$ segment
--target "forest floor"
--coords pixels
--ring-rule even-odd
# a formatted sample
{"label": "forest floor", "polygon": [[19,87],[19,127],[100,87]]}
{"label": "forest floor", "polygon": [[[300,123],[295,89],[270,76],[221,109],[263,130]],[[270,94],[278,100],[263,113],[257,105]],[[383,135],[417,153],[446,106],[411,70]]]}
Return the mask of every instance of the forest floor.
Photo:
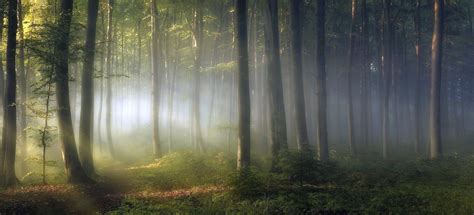
{"label": "forest floor", "polygon": [[281,173],[271,174],[265,171],[265,160],[254,160],[255,169],[244,179],[234,173],[234,161],[222,153],[204,154],[188,152],[180,152],[168,155],[158,160],[125,166],[101,168],[99,172],[102,176],[96,185],[67,185],[59,183],[48,185],[25,185],[12,189],[0,191],[0,213],[33,214],[83,214],[98,213],[121,214],[125,213],[140,214],[154,214],[158,213],[171,214],[224,214],[228,213],[253,214],[381,214],[474,214],[474,157],[448,158],[441,161],[400,161],[396,162],[339,160],[330,164],[322,164],[310,159],[284,158],[286,165],[281,167]]}

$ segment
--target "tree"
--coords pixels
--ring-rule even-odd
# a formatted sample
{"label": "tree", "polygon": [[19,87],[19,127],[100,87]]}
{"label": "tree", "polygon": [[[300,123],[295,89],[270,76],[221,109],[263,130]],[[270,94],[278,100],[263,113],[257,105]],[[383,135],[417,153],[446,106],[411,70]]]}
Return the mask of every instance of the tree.
{"label": "tree", "polygon": [[[27,103],[26,105],[27,99],[27,86],[28,84],[26,75],[25,64],[25,41],[23,25],[24,15],[22,1],[18,0],[18,33],[19,39],[18,43],[19,47],[18,73],[19,73],[18,78],[19,79],[18,84],[20,101],[19,103],[20,115],[19,119],[20,141],[20,147],[21,155],[26,159],[27,143],[27,116],[26,109]],[[21,163],[24,165],[24,162]]]}
{"label": "tree", "polygon": [[325,8],[326,0],[317,0],[317,16],[316,21],[317,33],[316,44],[317,42],[316,59],[317,68],[316,71],[316,84],[317,102],[318,106],[317,111],[317,119],[318,119],[316,135],[319,155],[319,159],[322,161],[327,161],[329,157],[328,143],[327,124],[327,107],[326,78],[325,45]]}
{"label": "tree", "polygon": [[57,111],[58,125],[60,133],[60,140],[62,147],[63,158],[65,163],[66,175],[68,182],[73,183],[90,183],[92,181],[86,174],[80,162],[77,152],[72,120],[69,93],[69,72],[68,70],[69,62],[70,29],[73,10],[73,0],[60,0],[60,11],[58,21],[58,29],[59,37],[57,38],[55,50],[57,61],[55,66],[56,74],[56,89]]}
{"label": "tree", "polygon": [[279,32],[278,9],[278,0],[267,0],[264,10],[266,14],[265,29],[265,50],[268,60],[268,64],[267,69],[268,73],[267,80],[269,91],[269,97],[270,125],[270,129],[272,141],[272,166],[275,167],[281,149],[286,150],[288,149],[287,140],[285,111],[283,93],[283,89],[280,54],[280,39]]}
{"label": "tree", "polygon": [[440,122],[441,120],[441,115],[440,111],[441,103],[441,76],[443,52],[443,42],[445,18],[445,4],[444,0],[434,0],[434,25],[432,41],[431,75],[430,98],[430,109],[429,113],[430,122],[429,126],[430,144],[430,159],[438,159],[442,157],[441,130]]}
{"label": "tree", "polygon": [[389,153],[389,112],[390,90],[390,84],[392,69],[392,42],[391,38],[392,24],[390,12],[391,12],[391,0],[384,0],[383,3],[384,12],[383,13],[383,17],[384,23],[382,29],[382,36],[383,40],[382,49],[382,69],[383,89],[382,96],[383,106],[382,110],[383,114],[382,119],[382,133],[383,155],[384,159],[388,159]]}
{"label": "tree", "polygon": [[251,117],[250,108],[250,99],[249,76],[249,65],[248,46],[247,23],[247,0],[236,0],[236,31],[237,47],[238,55],[237,53],[238,79],[238,94],[239,102],[238,107],[239,111],[238,130],[238,161],[237,165],[238,169],[245,171],[249,169],[250,163],[250,141],[251,143],[250,134],[250,121]]}
{"label": "tree", "polygon": [[354,137],[354,127],[353,106],[352,85],[352,81],[354,54],[354,49],[355,37],[356,25],[355,25],[357,0],[352,0],[351,13],[351,24],[349,36],[349,46],[348,53],[349,57],[347,83],[347,92],[348,100],[347,111],[348,135],[348,143],[350,147],[352,156],[356,156],[356,149]]}
{"label": "tree", "polygon": [[361,0],[361,14],[362,22],[361,27],[362,57],[361,85],[361,106],[360,110],[361,122],[361,141],[364,145],[364,150],[367,150],[369,142],[369,127],[371,110],[371,106],[369,102],[371,84],[370,77],[370,71],[371,67],[370,63],[370,58],[369,21],[367,6],[367,0]]}
{"label": "tree", "polygon": [[[2,110],[3,112],[4,98],[5,83],[4,70],[2,53],[0,53],[0,107],[2,107]],[[4,13],[6,5],[5,2],[7,2],[3,0],[1,1],[0,2],[0,41],[3,41],[3,31],[4,25],[3,27],[4,21]],[[0,155],[0,165],[2,161],[3,155]],[[1,165],[0,168],[1,170]]]}
{"label": "tree", "polygon": [[18,19],[17,14],[17,0],[8,0],[8,25],[6,57],[6,70],[7,74],[6,78],[5,99],[4,105],[3,128],[2,144],[3,148],[3,160],[1,168],[1,172],[3,177],[3,185],[8,186],[15,186],[18,182],[15,172],[16,144],[17,133],[16,112],[16,71],[15,64],[16,56]]}
{"label": "tree", "polygon": [[161,151],[159,133],[159,116],[160,110],[159,112],[160,100],[160,84],[159,61],[158,38],[159,25],[158,18],[157,4],[157,0],[152,0],[151,4],[152,22],[151,26],[152,36],[151,44],[152,58],[151,64],[153,79],[152,77],[153,91],[152,106],[153,130],[153,152],[155,157],[157,158],[161,157]]}
{"label": "tree", "polygon": [[94,102],[94,85],[93,81],[96,39],[96,32],[98,12],[99,0],[88,0],[88,7],[87,30],[86,36],[84,62],[82,78],[81,108],[79,138],[80,143],[79,148],[79,153],[83,167],[87,174],[91,175],[95,174],[92,155],[93,130]]}
{"label": "tree", "polygon": [[115,152],[113,144],[112,135],[111,131],[112,127],[111,123],[112,119],[112,61],[113,37],[113,14],[114,4],[115,0],[108,0],[107,25],[107,39],[106,68],[107,87],[106,100],[106,114],[105,118],[106,122],[106,132],[109,149],[111,156],[115,158]]}
{"label": "tree", "polygon": [[302,44],[301,9],[301,5],[302,1],[298,0],[290,1],[291,27],[291,33],[292,57],[292,66],[294,86],[293,92],[295,107],[295,112],[297,139],[298,148],[301,150],[305,150],[309,148],[308,135],[307,130],[306,119],[306,115],[304,93],[303,77],[302,52]]}
{"label": "tree", "polygon": [[415,130],[416,128],[415,135],[415,153],[419,156],[421,149],[420,150],[421,138],[421,122],[420,124],[421,119],[420,114],[421,116],[421,95],[422,73],[421,46],[421,0],[416,0],[416,4],[414,20],[415,32],[415,43],[416,65],[416,84],[415,91],[416,89],[415,108]]}
{"label": "tree", "polygon": [[193,99],[192,104],[193,124],[196,144],[200,151],[202,152],[206,151],[203,141],[201,125],[200,97],[201,81],[201,69],[203,54],[203,34],[204,26],[203,15],[203,11],[202,7],[203,1],[196,1],[196,5],[195,18],[193,32],[196,48],[196,52],[194,61],[193,82]]}

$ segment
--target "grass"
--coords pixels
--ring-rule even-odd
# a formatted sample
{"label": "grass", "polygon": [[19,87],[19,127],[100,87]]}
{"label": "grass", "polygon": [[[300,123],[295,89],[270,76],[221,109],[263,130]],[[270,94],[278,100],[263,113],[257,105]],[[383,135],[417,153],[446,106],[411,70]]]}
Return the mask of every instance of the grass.
{"label": "grass", "polygon": [[213,153],[203,154],[184,151],[170,154],[160,159],[127,166],[123,168],[102,168],[103,182],[91,187],[62,185],[37,186],[29,185],[20,189],[8,190],[0,192],[0,213],[38,211],[42,213],[85,213],[80,209],[88,208],[92,211],[111,214],[131,213],[136,214],[236,214],[427,214],[474,214],[474,157],[455,157],[437,161],[398,161],[386,162],[374,160],[361,161],[344,159],[326,163],[320,163],[309,156],[293,153],[283,155],[279,173],[268,173],[266,161],[254,161],[256,167],[244,177],[234,172],[235,160],[222,153]]}

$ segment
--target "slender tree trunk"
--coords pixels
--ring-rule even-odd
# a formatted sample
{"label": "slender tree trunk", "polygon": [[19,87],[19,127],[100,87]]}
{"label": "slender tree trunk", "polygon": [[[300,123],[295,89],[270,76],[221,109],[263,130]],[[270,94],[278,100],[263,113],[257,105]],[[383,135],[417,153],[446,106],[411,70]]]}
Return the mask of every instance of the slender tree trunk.
{"label": "slender tree trunk", "polygon": [[105,24],[103,10],[99,10],[101,11],[101,20],[103,29],[101,45],[102,49],[100,53],[100,70],[101,74],[100,81],[100,98],[98,114],[98,126],[97,130],[98,136],[98,142],[100,146],[101,151],[101,153],[103,148],[102,133],[102,124],[104,93],[104,76],[105,78],[104,66],[106,58],[105,59],[104,51],[106,51],[108,42],[107,41],[107,37]]}
{"label": "slender tree trunk", "polygon": [[382,29],[383,44],[382,51],[383,58],[382,62],[383,74],[383,91],[382,95],[383,105],[382,129],[383,145],[383,155],[384,159],[388,159],[389,153],[389,112],[390,90],[390,84],[392,69],[392,49],[391,30],[392,28],[390,12],[391,8],[391,0],[383,0],[384,6],[384,25]]}
{"label": "slender tree trunk", "polygon": [[278,9],[278,0],[267,0],[265,11],[266,15],[265,30],[265,50],[268,61],[267,66],[268,75],[267,79],[267,83],[269,87],[269,99],[270,129],[272,140],[272,167],[275,168],[278,161],[280,150],[288,150],[286,127],[286,120],[283,93],[283,88],[280,53],[280,37],[279,32]]}
{"label": "slender tree trunk", "polygon": [[[306,116],[304,93],[303,75],[302,60],[302,35],[301,12],[301,6],[302,1],[298,0],[295,0],[290,2],[291,16],[291,37],[292,53],[293,61],[292,63],[294,92],[293,92],[295,108],[295,117],[296,123],[297,141],[298,149],[304,151],[309,149],[308,135],[307,131]],[[323,153],[322,158],[328,157],[326,151],[319,153]]]}
{"label": "slender tree trunk", "polygon": [[137,98],[137,124],[138,128],[140,128],[140,124],[141,102],[141,68],[142,58],[141,60],[142,54],[142,43],[141,24],[141,20],[139,20],[137,24],[137,46],[138,51],[137,56],[137,69],[136,67],[137,73],[137,90],[136,88]]}
{"label": "slender tree trunk", "polygon": [[415,18],[414,22],[415,26],[415,43],[416,65],[416,76],[415,95],[416,93],[415,100],[415,152],[418,157],[421,151],[421,122],[420,124],[421,118],[421,95],[422,75],[422,71],[421,48],[421,0],[416,0]]}
{"label": "slender tree trunk", "polygon": [[[18,15],[19,21],[18,19],[19,43],[19,56],[18,54],[19,59],[18,64],[19,82],[18,84],[20,96],[19,108],[20,108],[19,126],[20,134],[20,149],[21,155],[25,160],[27,156],[27,136],[28,138],[27,129],[27,116],[26,112],[27,92],[27,77],[25,67],[25,42],[23,24],[24,15],[22,1],[18,0]],[[21,161],[22,170],[25,171],[25,163]]]}
{"label": "slender tree trunk", "polygon": [[161,157],[161,152],[159,132],[159,113],[160,113],[159,109],[160,101],[160,84],[159,61],[158,38],[159,24],[158,19],[157,0],[152,0],[151,6],[152,20],[152,26],[151,24],[152,30],[152,45],[151,49],[152,53],[152,63],[151,61],[153,79],[152,77],[153,91],[153,97],[152,101],[153,107],[153,111],[152,115],[153,119],[153,150],[155,158]]}
{"label": "slender tree trunk", "polygon": [[318,119],[316,135],[319,155],[319,159],[322,161],[327,161],[329,157],[328,141],[327,120],[327,104],[326,81],[326,74],[325,43],[325,8],[326,0],[317,0],[317,17],[316,21],[317,29],[317,39],[316,62],[317,66],[316,75],[316,87],[317,105],[318,103],[317,112],[317,119]]}
{"label": "slender tree trunk", "polygon": [[441,77],[442,63],[442,46],[443,42],[445,18],[445,4],[444,0],[434,0],[434,26],[432,42],[431,82],[430,97],[430,124],[429,128],[430,140],[430,159],[438,159],[442,157],[441,130],[440,122],[441,116],[440,110],[441,104],[441,83],[442,75]]}
{"label": "slender tree trunk", "polygon": [[193,108],[193,122],[195,134],[195,140],[197,146],[202,153],[206,151],[202,137],[201,120],[200,104],[201,76],[200,74],[202,62],[203,48],[203,28],[204,26],[202,4],[199,0],[195,14],[195,26],[193,30],[196,47],[196,53],[194,62],[193,81],[194,79],[193,90],[193,99],[192,104]]}
{"label": "slender tree trunk", "polygon": [[370,93],[370,69],[369,36],[369,32],[368,28],[369,22],[367,8],[367,0],[362,0],[361,5],[361,10],[362,24],[361,29],[362,51],[362,60],[361,83],[361,106],[360,110],[361,122],[361,141],[364,147],[364,151],[367,151],[368,147],[369,137],[369,124],[370,120],[369,115],[371,114],[370,110],[370,106],[369,102],[370,98],[369,91]]}
{"label": "slender tree trunk", "polygon": [[109,150],[112,158],[115,158],[115,152],[113,144],[111,129],[112,129],[112,71],[112,62],[113,36],[113,9],[115,0],[108,0],[108,16],[107,39],[107,43],[106,66],[107,91],[106,96],[106,114],[105,118],[106,122],[106,132]]}
{"label": "slender tree trunk", "polygon": [[[0,104],[1,110],[0,110],[2,114],[1,117],[4,118],[4,103],[5,95],[4,97],[5,87],[5,81],[3,63],[3,57],[1,51],[0,54]],[[3,41],[3,26],[4,14],[6,7],[5,1],[3,0],[1,1],[0,2],[0,41]],[[0,145],[0,177],[3,176],[3,168],[5,152],[6,148],[4,144],[5,144],[5,141],[3,141],[4,136],[3,136],[2,137],[2,142]],[[2,180],[0,178],[0,185],[2,184]],[[4,123],[2,126],[5,127]],[[1,43],[0,43],[1,46],[3,44]]]}
{"label": "slender tree trunk", "polygon": [[94,85],[93,81],[96,40],[96,31],[99,1],[100,0],[88,0],[88,9],[87,30],[85,48],[84,64],[83,69],[84,69],[82,77],[82,91],[81,95],[82,99],[81,104],[80,129],[80,138],[79,153],[83,167],[87,174],[91,175],[95,175],[92,152],[93,148],[92,144],[93,140],[93,129],[94,125],[93,121],[94,111]]}
{"label": "slender tree trunk", "polygon": [[56,45],[56,52],[58,59],[56,66],[56,83],[57,115],[60,134],[60,138],[62,146],[63,157],[65,164],[67,180],[71,183],[84,183],[92,181],[86,174],[81,165],[76,148],[70,104],[69,91],[69,76],[68,72],[69,56],[69,44],[70,28],[73,10],[73,0],[61,0],[61,11],[59,17],[59,26],[61,38]]}
{"label": "slender tree trunk", "polygon": [[[2,113],[3,113],[4,98],[5,86],[5,79],[3,61],[3,55],[0,51],[0,105]],[[5,0],[1,0],[0,3],[0,41],[3,41],[3,36],[4,20],[4,15],[6,7]],[[1,163],[3,159],[2,155],[0,155],[0,164],[2,164]],[[1,169],[1,165],[0,165],[0,169]],[[0,44],[1,46],[1,42]]]}
{"label": "slender tree trunk", "polygon": [[356,24],[355,26],[356,18],[356,7],[357,3],[356,0],[352,0],[351,24],[349,38],[349,61],[348,66],[347,89],[348,103],[347,108],[348,138],[348,142],[351,152],[351,156],[356,156],[357,152],[355,144],[354,133],[353,104],[352,91],[353,87],[352,86],[353,81],[352,81],[354,65],[353,66],[354,56],[354,48],[355,38]]}
{"label": "slender tree trunk", "polygon": [[238,128],[239,126],[238,143],[238,162],[237,166],[239,170],[246,171],[250,168],[250,163],[250,121],[251,117],[250,106],[249,77],[249,66],[247,24],[247,0],[236,0],[236,29],[238,53],[237,57],[238,73],[238,86],[239,106],[238,104],[239,112],[239,121]]}
{"label": "slender tree trunk", "polygon": [[16,115],[17,117],[16,108],[16,76],[15,65],[17,41],[16,42],[18,25],[17,8],[17,0],[8,0],[8,25],[6,57],[7,68],[6,84],[4,102],[3,130],[2,143],[4,148],[3,163],[1,174],[3,178],[2,185],[9,186],[14,186],[19,183],[15,173],[16,143],[17,128]]}

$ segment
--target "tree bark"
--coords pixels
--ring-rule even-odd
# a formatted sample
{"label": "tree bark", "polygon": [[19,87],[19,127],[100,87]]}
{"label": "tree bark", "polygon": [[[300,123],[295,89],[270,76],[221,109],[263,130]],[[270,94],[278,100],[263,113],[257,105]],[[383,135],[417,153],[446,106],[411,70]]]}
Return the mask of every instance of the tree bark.
{"label": "tree bark", "polygon": [[157,0],[152,0],[151,6],[152,20],[152,39],[151,43],[152,59],[151,65],[153,78],[152,77],[153,91],[153,96],[152,101],[153,109],[152,113],[153,121],[153,149],[154,157],[157,158],[161,157],[161,150],[159,132],[159,116],[160,110],[159,112],[160,100],[160,81],[159,64],[158,35],[159,27],[157,5]]}
{"label": "tree bark", "polygon": [[421,151],[420,144],[421,146],[421,122],[420,124],[421,118],[421,99],[422,71],[421,48],[421,0],[417,0],[416,3],[414,26],[415,26],[415,43],[416,65],[416,81],[415,90],[416,90],[415,103],[415,152],[418,157]]}
{"label": "tree bark", "polygon": [[293,60],[292,64],[294,89],[293,92],[295,108],[295,117],[296,123],[297,141],[298,149],[304,151],[309,149],[308,135],[307,131],[306,116],[304,93],[303,75],[302,60],[302,41],[301,6],[302,0],[294,0],[290,2],[291,30],[291,36],[292,54]]}
{"label": "tree bark", "polygon": [[107,87],[106,100],[106,114],[105,118],[106,122],[106,132],[109,150],[112,158],[115,158],[115,152],[113,144],[112,135],[111,131],[112,127],[111,120],[112,122],[112,75],[113,69],[112,65],[113,33],[113,9],[115,0],[108,0],[108,16],[107,39],[107,43],[106,66],[106,76],[107,84],[106,82]]}
{"label": "tree bark", "polygon": [[15,61],[16,57],[18,20],[17,13],[17,0],[8,0],[8,25],[6,57],[6,69],[7,73],[4,103],[3,130],[2,143],[4,150],[2,171],[3,181],[3,185],[8,186],[14,186],[19,183],[15,173],[16,143],[17,128],[16,115],[17,117],[16,108],[16,80]]}
{"label": "tree bark", "polygon": [[441,128],[440,124],[441,118],[440,108],[441,106],[441,82],[442,76],[441,76],[443,52],[442,53],[443,45],[444,28],[445,20],[445,4],[444,0],[434,0],[434,27],[432,41],[431,81],[430,98],[430,122],[429,126],[430,142],[430,159],[438,159],[442,157]]}
{"label": "tree bark", "polygon": [[382,28],[383,34],[382,32],[383,41],[382,54],[383,84],[383,91],[382,95],[383,107],[382,127],[383,147],[383,155],[384,159],[388,159],[389,153],[389,112],[390,90],[390,84],[392,69],[392,41],[391,32],[392,26],[390,13],[391,11],[391,0],[383,0],[384,8],[384,15],[383,17],[384,21],[384,25]]}
{"label": "tree bark", "polygon": [[204,144],[202,135],[201,122],[200,102],[201,76],[200,74],[201,70],[203,50],[203,26],[204,28],[203,18],[202,1],[197,1],[198,5],[195,14],[195,26],[193,30],[194,37],[196,46],[196,53],[194,62],[193,81],[194,79],[193,90],[193,100],[192,104],[193,108],[193,117],[194,133],[195,137],[196,145],[202,153],[206,151]]}
{"label": "tree bark", "polygon": [[370,77],[370,64],[369,41],[369,21],[367,7],[367,0],[361,0],[361,13],[362,23],[361,30],[362,52],[362,60],[361,83],[361,106],[360,110],[361,122],[361,142],[364,147],[364,152],[368,150],[369,134],[370,114],[371,114],[369,101],[370,99],[370,90],[371,86]]}
{"label": "tree bark", "polygon": [[250,129],[250,121],[251,117],[250,104],[249,79],[249,65],[248,46],[247,23],[247,0],[236,0],[236,30],[238,53],[237,57],[238,73],[238,92],[239,102],[238,109],[239,107],[238,140],[238,162],[237,166],[239,170],[246,171],[250,168],[250,152],[251,148]]}
{"label": "tree bark", "polygon": [[61,0],[61,4],[58,23],[59,27],[60,39],[58,39],[56,46],[57,61],[55,66],[57,74],[56,81],[57,116],[63,155],[66,171],[66,176],[69,183],[88,183],[92,181],[86,174],[81,165],[77,152],[74,134],[69,95],[69,76],[68,71],[69,57],[70,29],[73,10],[73,0]]}
{"label": "tree bark", "polygon": [[[5,82],[5,78],[3,62],[3,55],[4,54],[0,53],[0,107],[2,107],[2,113],[3,111],[4,100]],[[3,37],[4,19],[4,15],[6,7],[5,0],[1,0],[0,3],[0,41],[3,41]],[[0,154],[0,165],[3,157]],[[1,165],[0,168],[1,170]]]}
{"label": "tree bark", "polygon": [[268,61],[267,64],[267,72],[268,70],[267,82],[269,90],[269,101],[270,129],[272,140],[272,165],[273,169],[276,167],[280,150],[288,150],[286,127],[286,120],[284,103],[282,75],[281,69],[280,48],[279,22],[278,19],[278,0],[269,0],[266,4],[265,11],[266,22],[265,23],[265,43],[266,47],[265,50]]}
{"label": "tree bark", "polygon": [[88,7],[87,30],[86,36],[84,62],[82,78],[81,108],[80,125],[80,134],[79,138],[80,142],[79,149],[79,153],[83,167],[88,175],[94,175],[95,173],[92,154],[93,130],[94,125],[93,121],[94,111],[94,85],[93,81],[96,40],[96,31],[99,1],[100,0],[88,0]]}
{"label": "tree bark", "polygon": [[[19,88],[20,100],[19,104],[20,110],[19,124],[20,136],[20,149],[21,155],[25,160],[27,156],[27,149],[27,136],[28,138],[27,129],[27,116],[26,112],[27,92],[27,77],[25,67],[25,42],[23,24],[24,15],[22,1],[18,0],[18,15],[19,21],[18,19],[19,43],[18,67],[19,79]],[[24,170],[25,166],[24,162],[21,162],[22,169]]]}
{"label": "tree bark", "polygon": [[356,156],[357,154],[354,137],[354,124],[353,113],[352,82],[353,67],[354,55],[354,44],[356,27],[355,23],[356,13],[356,7],[357,3],[356,0],[352,0],[351,20],[351,24],[349,36],[349,61],[348,66],[347,89],[348,103],[347,108],[348,138],[348,142],[352,156]]}
{"label": "tree bark", "polygon": [[329,157],[328,141],[327,120],[327,102],[326,83],[326,79],[325,38],[325,8],[326,0],[317,0],[317,16],[316,20],[317,30],[317,35],[316,66],[316,82],[317,110],[317,119],[318,119],[316,135],[319,155],[319,159],[322,161],[327,161]]}

